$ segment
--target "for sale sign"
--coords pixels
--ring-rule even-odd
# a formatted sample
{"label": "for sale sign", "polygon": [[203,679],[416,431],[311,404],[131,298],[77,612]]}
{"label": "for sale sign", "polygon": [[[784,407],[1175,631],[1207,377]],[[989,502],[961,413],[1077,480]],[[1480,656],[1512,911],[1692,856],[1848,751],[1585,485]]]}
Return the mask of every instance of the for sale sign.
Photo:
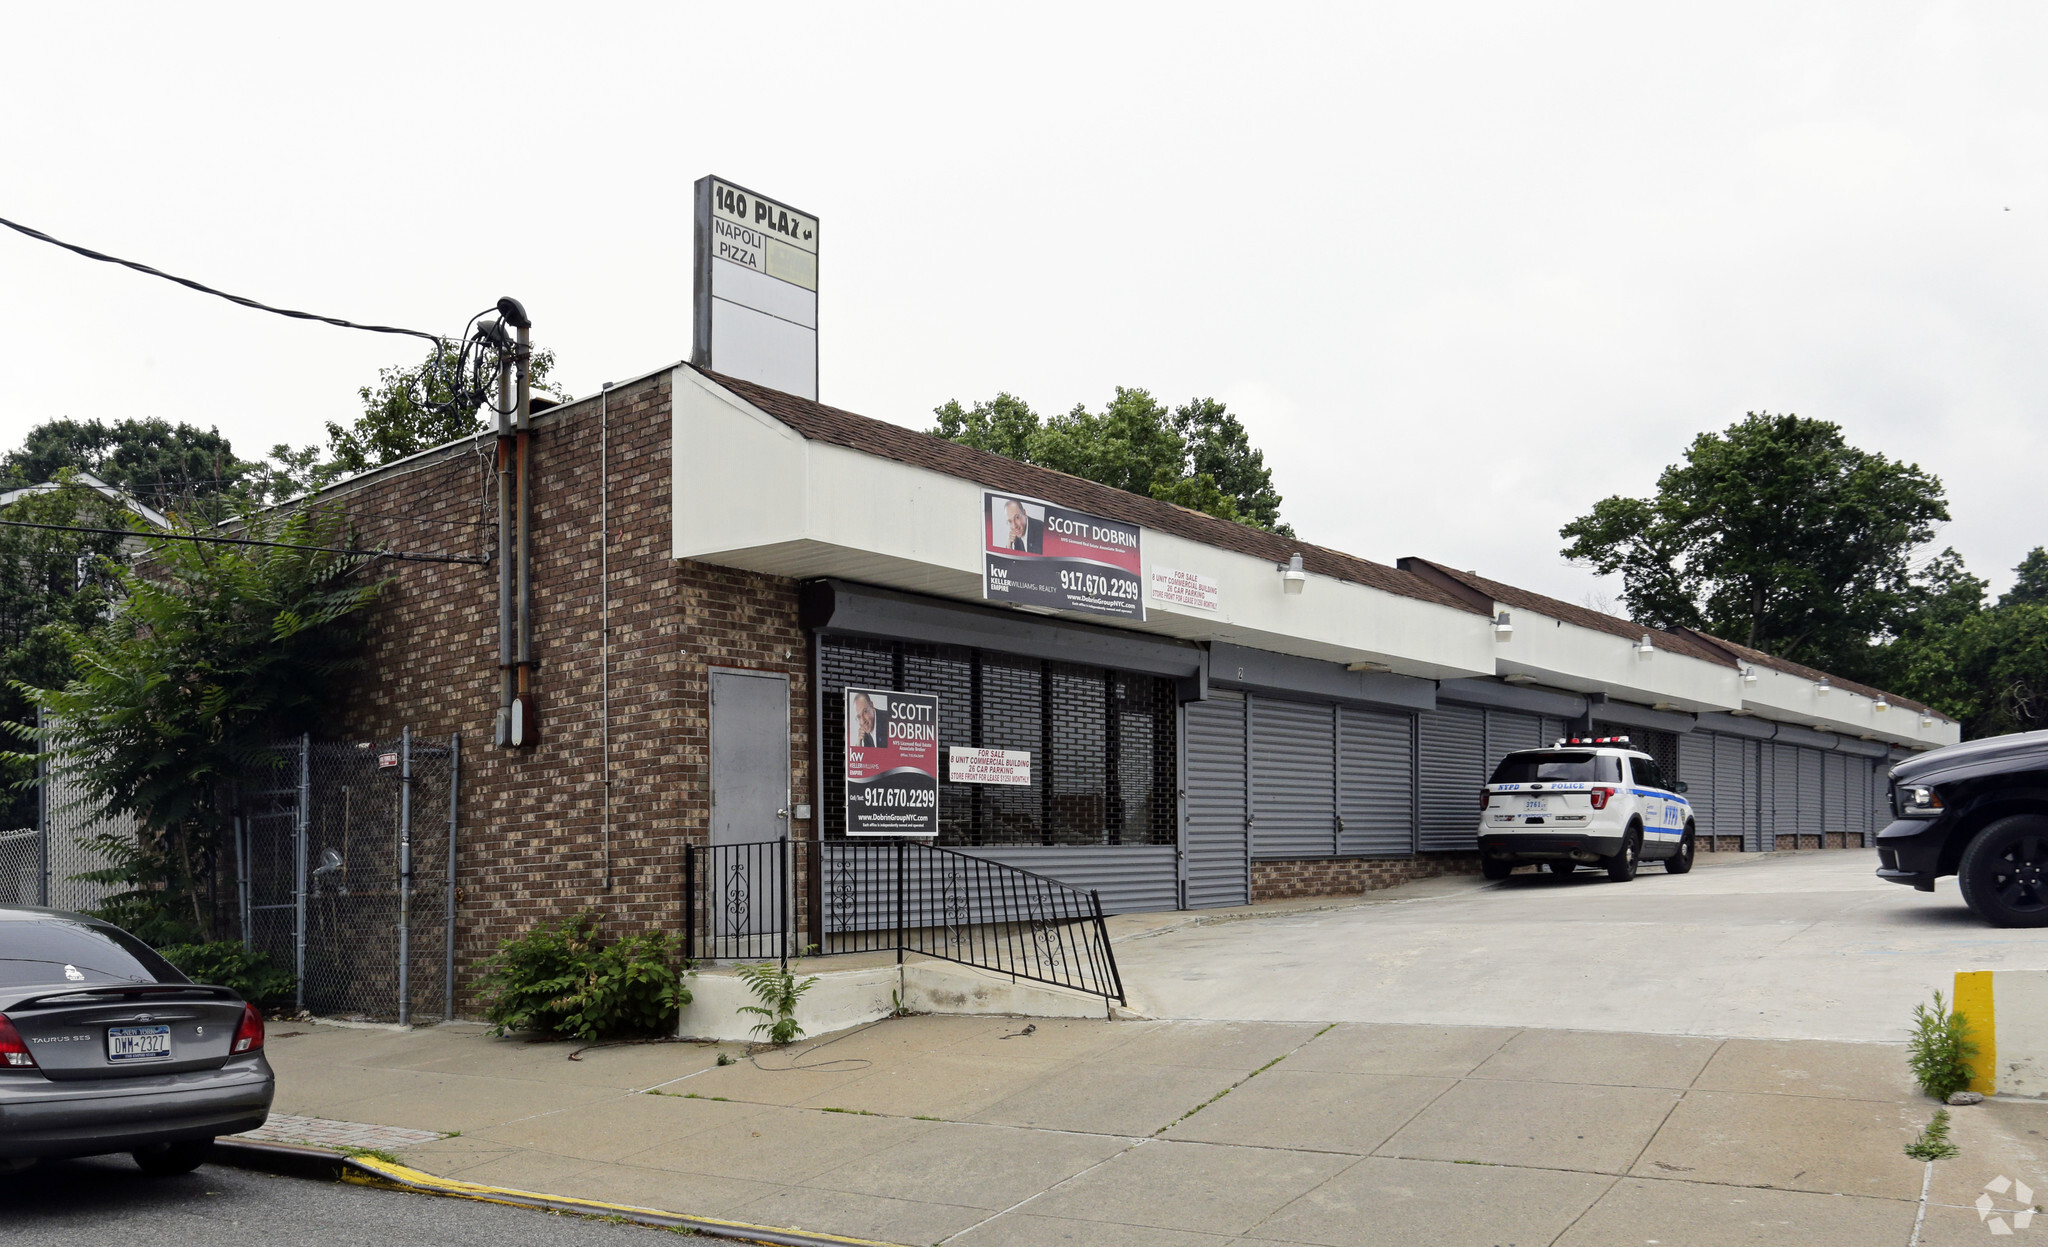
{"label": "for sale sign", "polygon": [[1031,781],[1031,755],[1029,751],[956,747],[948,750],[948,782],[1011,785],[1029,785]]}
{"label": "for sale sign", "polygon": [[1126,619],[1145,619],[1140,527],[1020,496],[984,491],[984,598],[990,600]]}
{"label": "for sale sign", "polygon": [[938,833],[938,757],[937,700],[935,696],[851,687],[844,689],[846,733],[845,749],[846,823],[848,836],[936,837]]}

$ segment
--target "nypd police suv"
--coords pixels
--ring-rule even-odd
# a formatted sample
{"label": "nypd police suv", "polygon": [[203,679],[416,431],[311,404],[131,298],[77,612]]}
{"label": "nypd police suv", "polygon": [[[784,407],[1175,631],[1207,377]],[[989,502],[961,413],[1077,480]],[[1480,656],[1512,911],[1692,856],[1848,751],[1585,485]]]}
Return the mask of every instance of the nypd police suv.
{"label": "nypd police suv", "polygon": [[1683,783],[1668,781],[1654,760],[1622,737],[1560,739],[1554,748],[1512,752],[1501,761],[1484,790],[1478,842],[1486,879],[1505,879],[1517,865],[1541,863],[1556,874],[1570,874],[1578,865],[1601,866],[1614,881],[1631,880],[1642,860],[1661,861],[1668,872],[1681,875],[1693,866],[1696,828]]}

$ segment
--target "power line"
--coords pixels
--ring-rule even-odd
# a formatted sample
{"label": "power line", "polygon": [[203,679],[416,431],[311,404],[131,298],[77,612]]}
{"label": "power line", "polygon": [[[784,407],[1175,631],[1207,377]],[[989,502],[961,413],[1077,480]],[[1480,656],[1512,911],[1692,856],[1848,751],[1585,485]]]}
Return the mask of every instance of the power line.
{"label": "power line", "polygon": [[41,231],[0,217],[0,224],[32,238],[43,241],[91,259],[122,266],[176,283],[199,292],[219,297],[239,305],[291,318],[315,321],[339,327],[378,333],[419,337],[439,345],[444,345],[444,339],[438,335],[400,327],[356,323],[345,319],[272,306],[253,299],[225,292],[191,279],[173,275],[139,262],[110,255],[56,238]]}
{"label": "power line", "polygon": [[404,561],[486,565],[492,560],[487,556],[463,556],[371,549],[324,547],[241,538],[218,537],[193,534],[150,532],[140,530],[61,525],[15,520],[0,520],[0,526],[130,537],[148,540],[173,540],[286,549],[392,559]]}

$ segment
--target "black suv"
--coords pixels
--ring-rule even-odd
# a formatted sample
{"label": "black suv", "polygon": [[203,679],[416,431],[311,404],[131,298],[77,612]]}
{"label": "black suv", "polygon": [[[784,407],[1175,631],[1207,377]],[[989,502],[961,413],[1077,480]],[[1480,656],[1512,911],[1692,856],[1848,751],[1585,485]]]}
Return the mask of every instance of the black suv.
{"label": "black suv", "polygon": [[1990,738],[1942,748],[1900,762],[1890,773],[1890,798],[1894,821],[1878,834],[1879,878],[1933,892],[1938,877],[1955,874],[1965,903],[1981,917],[1998,927],[2048,927],[2048,730]]}

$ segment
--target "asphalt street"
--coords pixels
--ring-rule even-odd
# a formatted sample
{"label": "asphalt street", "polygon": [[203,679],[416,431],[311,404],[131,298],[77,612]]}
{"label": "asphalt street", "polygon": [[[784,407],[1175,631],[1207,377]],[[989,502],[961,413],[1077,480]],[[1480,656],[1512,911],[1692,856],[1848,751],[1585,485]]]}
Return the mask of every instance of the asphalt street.
{"label": "asphalt street", "polygon": [[227,1247],[518,1247],[529,1244],[557,1247],[626,1247],[663,1241],[670,1232],[462,1200],[414,1195],[330,1182],[276,1176],[210,1165],[182,1178],[149,1178],[124,1156],[49,1163],[23,1174],[0,1177],[0,1224],[8,1241],[47,1247],[108,1247],[112,1244]]}

